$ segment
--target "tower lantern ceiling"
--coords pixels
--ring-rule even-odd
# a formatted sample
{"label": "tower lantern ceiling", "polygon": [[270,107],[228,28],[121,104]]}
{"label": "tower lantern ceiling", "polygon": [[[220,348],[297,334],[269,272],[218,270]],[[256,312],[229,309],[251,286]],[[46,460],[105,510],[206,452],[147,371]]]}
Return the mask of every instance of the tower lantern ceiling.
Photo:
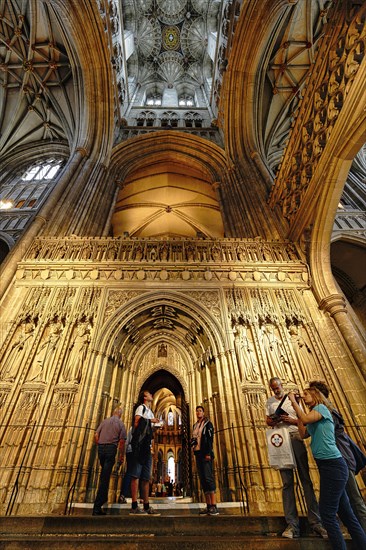
{"label": "tower lantern ceiling", "polygon": [[203,83],[204,79],[212,77],[218,28],[220,2],[209,0],[150,0],[142,2],[141,0],[122,0],[123,23],[125,38],[130,32],[133,37],[133,51],[128,60],[128,79],[134,79],[148,90],[175,89],[181,92],[188,91],[193,91]]}

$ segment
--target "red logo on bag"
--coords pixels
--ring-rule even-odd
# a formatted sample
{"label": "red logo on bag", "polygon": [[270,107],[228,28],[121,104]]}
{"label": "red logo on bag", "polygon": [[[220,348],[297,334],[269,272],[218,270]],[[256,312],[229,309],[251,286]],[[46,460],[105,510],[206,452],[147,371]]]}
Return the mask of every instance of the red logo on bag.
{"label": "red logo on bag", "polygon": [[278,448],[279,447],[281,447],[284,441],[282,436],[280,434],[276,433],[275,433],[271,436],[271,440],[272,445]]}

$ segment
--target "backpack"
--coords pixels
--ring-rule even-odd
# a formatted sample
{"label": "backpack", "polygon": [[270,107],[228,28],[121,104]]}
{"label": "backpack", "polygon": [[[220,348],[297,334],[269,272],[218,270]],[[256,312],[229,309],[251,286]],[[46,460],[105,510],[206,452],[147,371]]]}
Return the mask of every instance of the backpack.
{"label": "backpack", "polygon": [[[151,441],[153,437],[153,434],[150,420],[145,418],[141,416],[137,427],[132,429],[132,434],[131,445],[133,458],[142,465],[146,461],[150,453]],[[143,415],[145,412],[146,408],[143,404]]]}

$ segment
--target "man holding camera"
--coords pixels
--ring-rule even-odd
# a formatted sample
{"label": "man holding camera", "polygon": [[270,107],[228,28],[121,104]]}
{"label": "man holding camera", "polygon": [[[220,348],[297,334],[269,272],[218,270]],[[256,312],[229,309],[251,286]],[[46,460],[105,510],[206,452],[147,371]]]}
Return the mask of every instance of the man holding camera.
{"label": "man holding camera", "polygon": [[215,493],[216,489],[213,470],[213,461],[214,457],[213,448],[213,441],[214,429],[212,424],[208,418],[204,414],[204,410],[203,406],[196,406],[196,412],[197,422],[193,425],[193,429],[191,441],[191,446],[193,450],[196,461],[197,470],[202,488],[204,492],[207,506],[206,508],[200,511],[200,515],[209,515],[211,516],[219,514],[216,504],[216,497]]}
{"label": "man holding camera", "polygon": [[[308,512],[308,519],[313,532],[317,534],[323,538],[327,538],[326,530],[322,527],[319,513],[319,509],[309,472],[308,458],[306,447],[300,436],[297,425],[298,421],[296,413],[290,401],[286,396],[281,381],[278,377],[270,378],[269,385],[274,395],[267,400],[266,407],[266,421],[267,425],[273,428],[277,426],[288,428],[298,473],[303,489]],[[294,489],[294,469],[281,469],[280,473],[283,485],[282,494],[285,519],[287,523],[287,527],[281,535],[286,538],[298,538],[300,534],[299,519],[296,506],[296,501]],[[281,410],[278,411],[279,404]]]}

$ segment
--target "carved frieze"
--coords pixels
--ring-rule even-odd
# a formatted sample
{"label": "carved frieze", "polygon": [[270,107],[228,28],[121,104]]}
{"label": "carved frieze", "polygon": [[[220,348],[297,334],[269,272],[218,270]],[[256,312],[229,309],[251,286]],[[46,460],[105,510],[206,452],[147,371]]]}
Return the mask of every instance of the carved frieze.
{"label": "carved frieze", "polygon": [[107,280],[112,286],[132,282],[178,284],[185,282],[189,284],[204,283],[229,283],[238,282],[280,285],[284,283],[299,286],[308,283],[308,272],[296,248],[292,243],[257,239],[239,240],[235,239],[203,240],[178,239],[171,241],[145,239],[141,240],[113,238],[86,238],[70,237],[65,239],[47,238],[40,238],[35,241],[28,251],[23,262],[18,265],[17,280],[19,285],[30,281],[50,285],[64,281],[74,285],[93,282],[101,284]]}
{"label": "carved frieze", "polygon": [[63,265],[69,260],[73,262],[91,261],[96,262],[106,262],[113,261],[145,263],[175,263],[179,262],[190,263],[226,263],[231,262],[238,263],[273,263],[298,261],[300,257],[294,245],[285,241],[264,241],[259,238],[246,240],[230,239],[203,240],[177,239],[168,241],[148,239],[92,238],[69,237],[62,239],[41,237],[34,240],[25,256],[25,260],[39,262],[53,262],[62,261]]}

